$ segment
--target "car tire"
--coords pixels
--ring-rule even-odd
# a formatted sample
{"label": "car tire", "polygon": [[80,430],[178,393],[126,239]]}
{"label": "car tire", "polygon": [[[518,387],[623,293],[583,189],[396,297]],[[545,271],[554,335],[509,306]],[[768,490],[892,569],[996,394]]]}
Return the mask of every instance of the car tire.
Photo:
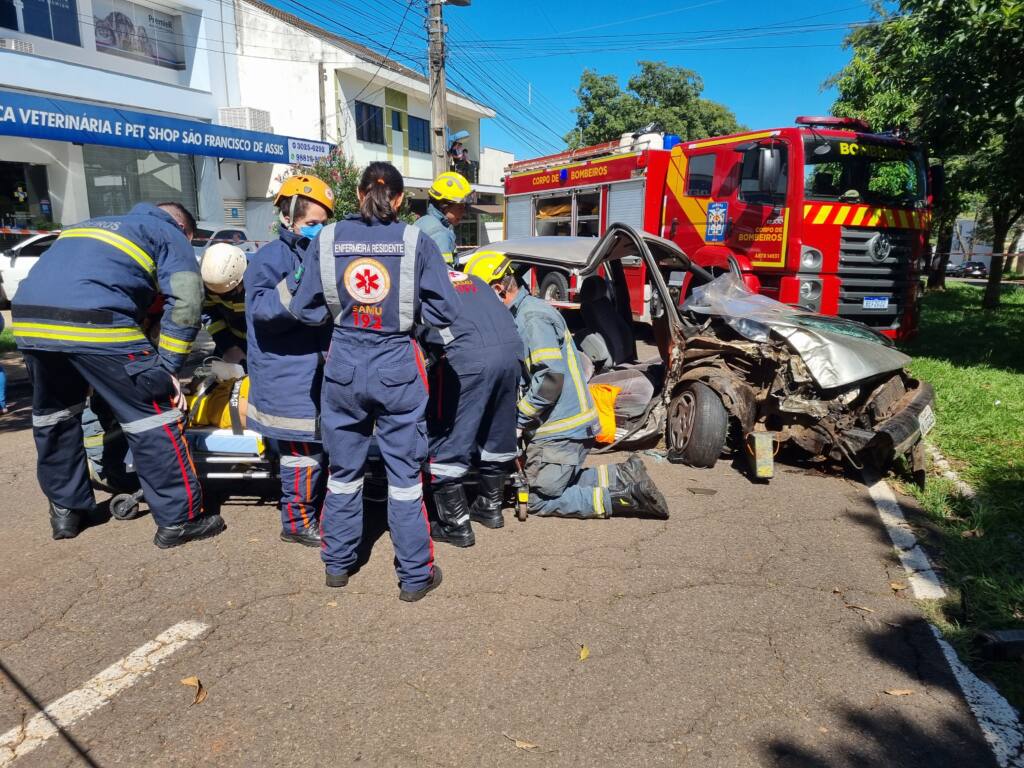
{"label": "car tire", "polygon": [[667,421],[668,455],[670,460],[698,467],[712,468],[725,448],[728,432],[728,414],[718,394],[702,382],[690,382],[670,402]]}
{"label": "car tire", "polygon": [[563,302],[568,300],[569,290],[569,285],[567,277],[560,272],[553,271],[546,274],[541,281],[539,289],[540,297],[547,301],[558,301]]}

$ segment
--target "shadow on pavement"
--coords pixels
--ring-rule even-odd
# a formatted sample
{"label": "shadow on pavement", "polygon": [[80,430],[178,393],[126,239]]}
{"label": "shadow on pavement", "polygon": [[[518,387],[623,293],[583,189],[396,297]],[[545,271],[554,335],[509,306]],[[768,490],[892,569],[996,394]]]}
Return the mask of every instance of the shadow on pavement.
{"label": "shadow on pavement", "polygon": [[31,429],[32,425],[31,416],[31,404],[29,398],[23,397],[13,400],[10,397],[10,393],[8,393],[8,404],[9,412],[5,415],[0,415],[0,434]]}
{"label": "shadow on pavement", "polygon": [[39,712],[43,715],[56,730],[63,740],[72,748],[83,763],[92,768],[100,768],[100,766],[65,728],[45,711],[44,707],[14,673],[0,659],[0,672],[27,701]]}
{"label": "shadow on pavement", "polygon": [[[889,696],[879,690],[880,702],[871,708],[843,707],[832,710],[844,725],[822,739],[825,744],[810,746],[793,738],[776,738],[762,747],[766,761],[773,766],[800,768],[850,768],[881,765],[918,766],[925,768],[981,768],[997,764],[971,714],[920,718],[921,698],[928,702],[929,690],[942,689],[961,700],[962,694],[958,684],[937,646],[927,621],[910,616],[899,625],[866,626],[861,640],[870,654],[899,670],[912,680],[909,696]],[[901,706],[914,707],[916,721],[898,712]],[[927,722],[927,730],[920,726]]]}

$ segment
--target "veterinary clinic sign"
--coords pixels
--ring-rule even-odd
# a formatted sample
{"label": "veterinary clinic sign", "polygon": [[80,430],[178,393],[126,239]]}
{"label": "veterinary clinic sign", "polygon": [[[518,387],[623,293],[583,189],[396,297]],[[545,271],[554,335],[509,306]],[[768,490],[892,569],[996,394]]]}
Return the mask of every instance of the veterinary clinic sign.
{"label": "veterinary clinic sign", "polygon": [[21,137],[216,157],[255,162],[308,164],[330,152],[331,144],[266,133],[242,130],[201,122],[0,90],[0,134]]}

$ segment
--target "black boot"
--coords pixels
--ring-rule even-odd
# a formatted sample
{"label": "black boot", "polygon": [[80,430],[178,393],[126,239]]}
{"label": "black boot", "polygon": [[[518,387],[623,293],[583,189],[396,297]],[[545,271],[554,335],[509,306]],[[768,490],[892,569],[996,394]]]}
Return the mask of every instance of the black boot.
{"label": "black boot", "polygon": [[207,514],[185,523],[177,525],[158,528],[154,538],[154,544],[160,548],[165,549],[178,546],[191,541],[215,536],[222,532],[226,527],[224,520],[217,514]]}
{"label": "black boot", "polygon": [[643,479],[625,486],[616,488],[610,490],[612,509],[607,516],[616,515],[650,517],[664,520],[669,518],[669,512],[666,500],[651,480]]}
{"label": "black boot", "polygon": [[424,587],[418,590],[412,591],[400,587],[399,600],[406,602],[414,602],[420,600],[428,593],[439,586],[442,581],[442,573],[440,568],[435,564],[430,582]]}
{"label": "black boot", "polygon": [[502,528],[504,524],[502,511],[505,487],[508,477],[507,473],[496,473],[490,474],[481,472],[478,476],[478,495],[470,509],[470,517],[472,521],[493,529]]}
{"label": "black boot", "polygon": [[651,481],[645,466],[639,457],[632,455],[627,461],[616,465],[616,469],[618,481],[618,485],[624,486],[644,480]]}
{"label": "black boot", "polygon": [[81,531],[83,522],[87,513],[61,507],[50,501],[49,506],[49,513],[53,539],[58,540],[75,538]]}
{"label": "black boot", "polygon": [[459,547],[469,547],[475,545],[475,537],[470,522],[469,508],[464,489],[460,482],[433,486],[432,491],[438,519],[431,522],[431,537],[436,541],[449,543]]}
{"label": "black boot", "polygon": [[314,524],[304,528],[298,528],[295,532],[285,529],[282,530],[280,537],[281,541],[292,543],[298,543],[310,547],[321,547],[321,537],[318,525]]}

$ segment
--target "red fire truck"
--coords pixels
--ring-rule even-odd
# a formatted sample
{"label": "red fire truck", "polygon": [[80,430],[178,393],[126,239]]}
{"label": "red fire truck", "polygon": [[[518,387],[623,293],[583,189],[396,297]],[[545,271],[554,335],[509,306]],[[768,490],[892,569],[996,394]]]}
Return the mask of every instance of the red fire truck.
{"label": "red fire truck", "polygon": [[[926,157],[918,147],[894,135],[873,133],[865,122],[847,118],[797,117],[795,127],[750,132],[675,144],[656,133],[514,163],[506,170],[506,238],[552,235],[600,236],[609,223],[621,221],[674,241],[697,263],[716,272],[738,267],[749,288],[788,303],[861,321],[894,338],[906,338],[916,331],[920,268],[926,251],[931,198]],[[643,264],[627,265],[632,309],[636,319],[649,319],[649,289]],[[546,299],[572,300],[575,277],[554,271],[534,275],[535,285]]]}

